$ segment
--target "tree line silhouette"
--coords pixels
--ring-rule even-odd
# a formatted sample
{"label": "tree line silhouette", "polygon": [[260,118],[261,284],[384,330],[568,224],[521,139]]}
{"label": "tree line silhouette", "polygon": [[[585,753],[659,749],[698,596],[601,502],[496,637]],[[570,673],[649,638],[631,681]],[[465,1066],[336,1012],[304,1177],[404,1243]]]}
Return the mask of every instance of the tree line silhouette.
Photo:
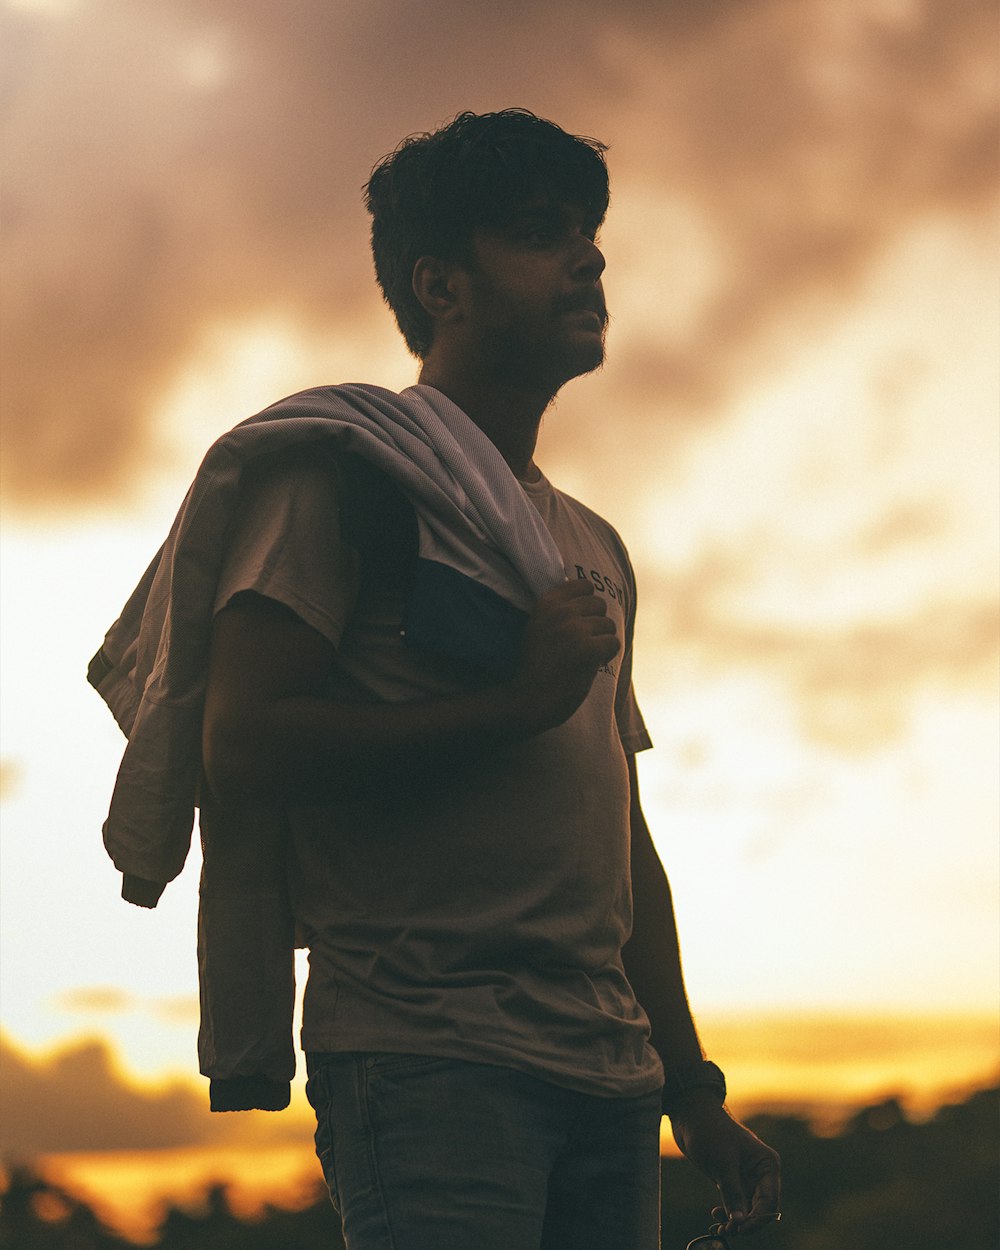
{"label": "tree line silhouette", "polygon": [[[806,1120],[795,1116],[756,1116],[749,1121],[752,1127],[783,1154],[785,1193],[783,1221],[748,1243],[757,1250],[959,1250],[996,1250],[1000,1243],[1000,1088],[976,1092],[960,1104],[943,1106],[925,1123],[910,1120],[894,1099],[858,1111],[836,1136],[818,1135]],[[314,1202],[295,1212],[268,1206],[256,1219],[240,1219],[231,1209],[224,1185],[209,1188],[196,1208],[169,1207],[149,1250],[344,1250],[337,1219],[319,1183]],[[47,1180],[31,1164],[10,1164],[0,1207],[0,1250],[136,1250],[136,1244],[108,1229],[85,1203]],[[688,1240],[706,1231],[715,1191],[684,1159],[663,1160],[664,1250],[682,1250]]]}

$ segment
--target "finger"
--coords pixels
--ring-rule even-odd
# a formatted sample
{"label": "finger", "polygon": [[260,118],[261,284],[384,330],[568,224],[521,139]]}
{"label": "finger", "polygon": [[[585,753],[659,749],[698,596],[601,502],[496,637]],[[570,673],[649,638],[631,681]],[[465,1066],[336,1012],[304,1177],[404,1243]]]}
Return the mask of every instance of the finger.
{"label": "finger", "polygon": [[590,581],[583,578],[576,578],[562,583],[549,593],[568,598],[586,597],[596,595],[596,586]]}
{"label": "finger", "polygon": [[725,1231],[747,1233],[756,1231],[779,1218],[780,1204],[780,1165],[775,1157],[774,1161],[767,1164],[764,1170],[759,1171],[754,1183],[753,1196],[747,1212],[743,1217],[730,1207],[730,1221]]}
{"label": "finger", "polygon": [[775,1152],[768,1150],[751,1173],[753,1184],[751,1214],[763,1213],[769,1216],[780,1209],[781,1185],[781,1171],[780,1158]]}
{"label": "finger", "polygon": [[596,595],[596,588],[589,582],[580,579],[571,581],[564,581],[541,596],[535,607],[546,607],[550,609],[558,605],[567,604],[573,604]]}
{"label": "finger", "polygon": [[598,644],[595,640],[594,657],[598,663],[606,664],[618,654],[619,646],[617,640],[605,639]]}
{"label": "finger", "polygon": [[620,648],[620,642],[616,630],[612,629],[601,628],[594,624],[589,640],[602,651],[608,650],[611,655],[617,654]]}
{"label": "finger", "polygon": [[599,616],[592,619],[589,623],[589,627],[592,633],[597,634],[617,634],[616,622],[611,618],[606,616]]}
{"label": "finger", "polygon": [[746,1220],[736,1227],[729,1229],[730,1232],[753,1233],[775,1222],[779,1217],[779,1212],[761,1213],[757,1215],[750,1214]]}
{"label": "finger", "polygon": [[595,615],[607,615],[607,606],[605,600],[595,594],[591,597],[583,598],[573,602],[571,611],[582,616]]}
{"label": "finger", "polygon": [[772,1222],[777,1218],[780,1207],[780,1182],[776,1174],[772,1173],[761,1178],[757,1185],[750,1210],[739,1231],[754,1231]]}
{"label": "finger", "polygon": [[747,1216],[750,1206],[743,1189],[740,1178],[739,1173],[734,1171],[727,1174],[717,1179],[717,1185],[721,1195],[725,1209],[726,1219],[723,1232],[732,1232],[741,1227]]}

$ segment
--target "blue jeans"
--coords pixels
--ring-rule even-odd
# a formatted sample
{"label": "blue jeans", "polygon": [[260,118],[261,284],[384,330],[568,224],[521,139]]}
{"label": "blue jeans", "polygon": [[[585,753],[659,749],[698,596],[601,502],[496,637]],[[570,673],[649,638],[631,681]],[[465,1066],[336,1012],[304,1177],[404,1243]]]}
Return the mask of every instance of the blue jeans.
{"label": "blue jeans", "polygon": [[346,1054],[308,1055],[308,1096],[317,1116],[316,1147],[333,1203],[341,1215],[348,1250],[655,1250],[659,1249],[659,1092],[636,1097],[604,1098],[572,1091],[504,1067],[402,1054]]}

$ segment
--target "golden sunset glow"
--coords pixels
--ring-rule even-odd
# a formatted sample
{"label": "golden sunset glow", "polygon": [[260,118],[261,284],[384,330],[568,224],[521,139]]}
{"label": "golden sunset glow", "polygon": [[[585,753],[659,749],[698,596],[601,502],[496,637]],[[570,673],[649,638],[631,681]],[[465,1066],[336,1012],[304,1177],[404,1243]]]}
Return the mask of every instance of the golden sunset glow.
{"label": "golden sunset glow", "polygon": [[[11,99],[5,150],[2,616],[1,1050],[12,1089],[61,1090],[63,1056],[90,1039],[81,1064],[110,1095],[176,1082],[199,1104],[208,1100],[195,1062],[197,852],[153,913],[126,906],[100,834],[124,741],[85,678],[87,662],[162,539],[204,450],[224,430],[285,394],[316,384],[364,380],[402,389],[416,374],[372,280],[360,190],[374,161],[407,133],[431,128],[458,112],[520,105],[609,143],[613,202],[602,236],[611,327],[606,368],[567,387],[545,420],[537,459],[551,480],[611,519],[630,548],[639,584],[635,687],[656,748],[639,759],[644,806],[675,894],[689,992],[707,1049],[727,1070],[736,1107],[799,1105],[822,1117],[892,1092],[920,1110],[1000,1069],[998,578],[1000,574],[995,16],[984,0],[941,6],[918,0],[792,0],[608,6],[541,5],[515,30],[501,6],[305,5],[0,0]],[[170,1096],[156,1112],[177,1136],[70,1141],[68,1117],[30,1143],[100,1190],[103,1149],[199,1149],[200,1164],[162,1156],[176,1192],[250,1140],[282,1152],[281,1132],[248,1119],[215,1131]],[[300,1079],[287,1123],[298,1150],[309,1132]],[[291,1184],[299,1173],[275,1154],[267,1183]],[[137,1179],[131,1208],[139,1225],[149,1185]],[[446,47],[448,73],[423,70]]]}

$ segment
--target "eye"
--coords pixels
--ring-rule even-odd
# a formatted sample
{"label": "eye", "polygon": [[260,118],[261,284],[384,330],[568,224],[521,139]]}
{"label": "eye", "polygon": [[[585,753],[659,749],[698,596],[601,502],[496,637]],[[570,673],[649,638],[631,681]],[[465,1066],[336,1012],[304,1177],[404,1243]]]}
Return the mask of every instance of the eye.
{"label": "eye", "polygon": [[542,247],[552,245],[558,237],[558,230],[552,225],[536,225],[526,229],[523,235],[525,241],[533,245]]}

